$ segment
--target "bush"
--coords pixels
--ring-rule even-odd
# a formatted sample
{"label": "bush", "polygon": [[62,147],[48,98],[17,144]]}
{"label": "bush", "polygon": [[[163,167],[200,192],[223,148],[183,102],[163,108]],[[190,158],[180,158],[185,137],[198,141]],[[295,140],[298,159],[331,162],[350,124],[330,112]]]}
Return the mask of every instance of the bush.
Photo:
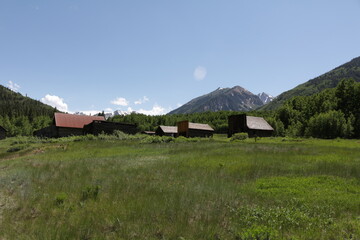
{"label": "bush", "polygon": [[239,140],[246,140],[248,137],[248,133],[235,133],[231,138],[230,140],[232,141]]}
{"label": "bush", "polygon": [[67,194],[62,192],[63,193],[59,193],[55,198],[55,204],[58,206],[62,206],[60,205],[64,204],[65,200],[68,198]]}
{"label": "bush", "polygon": [[125,140],[130,138],[129,134],[127,134],[119,130],[115,130],[113,133],[113,135],[117,137],[117,139],[121,140]]}
{"label": "bush", "polygon": [[237,235],[236,238],[236,239],[243,240],[267,240],[278,239],[278,235],[277,231],[271,228],[264,226],[254,226],[253,228],[247,229],[243,232]]}
{"label": "bush", "polygon": [[331,139],[339,137],[348,137],[352,136],[353,128],[350,121],[346,121],[345,117],[343,113],[339,111],[330,111],[325,113],[321,113],[315,116],[310,119],[308,127],[306,131],[306,135],[309,136],[321,138]]}
{"label": "bush", "polygon": [[85,201],[89,199],[91,199],[96,200],[98,196],[100,190],[100,186],[98,185],[92,185],[94,186],[89,186],[85,188],[82,192],[81,201]]}
{"label": "bush", "polygon": [[174,138],[173,137],[165,136],[148,136],[140,141],[142,142],[140,143],[167,143],[174,142]]}
{"label": "bush", "polygon": [[8,153],[17,152],[25,148],[23,147],[25,146],[20,146],[16,147],[12,147],[7,150]]}

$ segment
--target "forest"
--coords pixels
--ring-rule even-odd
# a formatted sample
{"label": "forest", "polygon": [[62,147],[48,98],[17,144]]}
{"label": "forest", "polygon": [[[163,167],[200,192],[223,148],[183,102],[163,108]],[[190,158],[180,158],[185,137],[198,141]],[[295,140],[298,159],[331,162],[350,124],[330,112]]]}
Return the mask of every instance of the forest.
{"label": "forest", "polygon": [[[305,137],[311,137],[328,139],[335,138],[360,138],[360,84],[351,79],[345,79],[340,82],[336,88],[327,89],[317,94],[310,96],[298,96],[286,101],[279,109],[268,111],[258,111],[246,112],[248,115],[264,117],[275,130],[273,136]],[[4,127],[7,131],[7,136],[32,135],[33,131],[43,128],[51,124],[53,113],[58,110],[45,105],[38,101],[25,97],[2,86],[0,97],[0,125]],[[227,119],[229,115],[244,113],[242,112],[221,111],[213,112],[152,116],[136,113],[112,117],[108,121],[131,123],[137,124],[139,131],[154,130],[160,125],[175,126],[178,121],[187,120],[200,123],[206,123],[213,127],[216,133],[227,133],[228,121]]]}
{"label": "forest", "polygon": [[57,111],[56,109],[44,104],[39,101],[29,98],[0,85],[0,126],[4,127],[7,131],[8,136],[28,135],[32,135],[33,131],[47,126],[51,123],[52,119],[53,113]]}

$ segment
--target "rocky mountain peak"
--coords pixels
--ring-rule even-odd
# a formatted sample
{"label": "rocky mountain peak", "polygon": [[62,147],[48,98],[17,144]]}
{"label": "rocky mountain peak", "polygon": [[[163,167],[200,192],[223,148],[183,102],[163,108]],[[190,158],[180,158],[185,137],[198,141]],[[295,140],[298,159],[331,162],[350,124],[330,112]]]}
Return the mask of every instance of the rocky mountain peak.
{"label": "rocky mountain peak", "polygon": [[270,102],[274,99],[274,97],[264,92],[260,93],[257,95],[261,100],[264,104],[266,104]]}

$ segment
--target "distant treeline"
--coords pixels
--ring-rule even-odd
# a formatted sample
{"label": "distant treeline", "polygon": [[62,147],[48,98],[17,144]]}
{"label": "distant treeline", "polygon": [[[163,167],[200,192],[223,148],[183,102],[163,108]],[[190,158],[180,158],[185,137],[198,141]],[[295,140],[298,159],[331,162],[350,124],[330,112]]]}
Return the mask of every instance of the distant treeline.
{"label": "distant treeline", "polygon": [[317,94],[310,96],[295,97],[288,101],[273,113],[272,123],[276,128],[277,135],[285,135],[297,137],[336,138],[360,138],[360,84],[351,79],[347,79],[341,81],[336,88],[327,89]]}

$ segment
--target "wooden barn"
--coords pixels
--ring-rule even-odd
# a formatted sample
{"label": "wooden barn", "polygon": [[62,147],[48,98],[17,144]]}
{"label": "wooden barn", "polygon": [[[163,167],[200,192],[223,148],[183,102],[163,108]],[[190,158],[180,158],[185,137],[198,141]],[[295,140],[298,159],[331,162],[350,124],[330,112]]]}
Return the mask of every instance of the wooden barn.
{"label": "wooden barn", "polygon": [[163,126],[161,125],[156,129],[155,134],[159,136],[164,136],[177,137],[178,131],[178,127],[176,126]]}
{"label": "wooden barn", "polygon": [[7,130],[1,126],[0,127],[0,140],[7,138],[6,137]]}
{"label": "wooden barn", "polygon": [[34,132],[34,136],[45,137],[62,137],[82,135],[84,134],[84,126],[94,121],[105,121],[104,116],[93,116],[79,115],[60,113],[55,113],[53,123],[51,126],[44,128]]}
{"label": "wooden barn", "polygon": [[112,134],[115,130],[118,130],[128,134],[135,134],[138,132],[137,127],[135,124],[122,123],[114,122],[103,121],[97,120],[95,120],[90,123],[84,126],[84,134],[89,134],[98,135],[102,133],[108,134]]}
{"label": "wooden barn", "polygon": [[264,118],[260,117],[248,116],[245,114],[242,114],[238,115],[233,115],[228,117],[228,124],[229,128],[228,133],[228,137],[230,137],[235,133],[245,132],[248,133],[249,137],[268,137],[272,136],[274,130],[271,126]]}
{"label": "wooden barn", "polygon": [[214,129],[207,124],[196,123],[192,123],[188,121],[182,121],[177,123],[178,132],[178,136],[191,137],[212,137],[214,132]]}

